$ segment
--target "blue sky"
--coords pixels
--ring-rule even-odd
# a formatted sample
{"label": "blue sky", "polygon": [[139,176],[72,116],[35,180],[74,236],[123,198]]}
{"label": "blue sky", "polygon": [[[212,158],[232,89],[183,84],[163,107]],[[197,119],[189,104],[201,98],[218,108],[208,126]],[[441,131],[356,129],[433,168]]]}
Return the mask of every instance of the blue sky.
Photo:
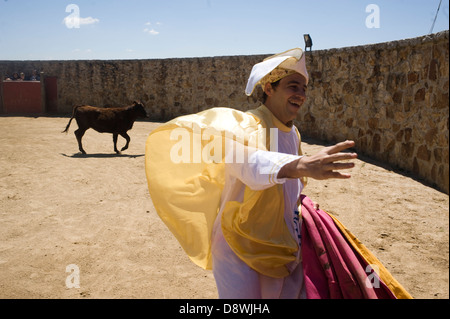
{"label": "blue sky", "polygon": [[[303,34],[310,33],[313,40],[313,50],[327,49],[384,42],[426,35],[432,26],[440,0],[271,0],[119,0],[98,1],[92,0],[0,0],[0,60],[56,60],[79,59],[140,59],[265,54],[277,53],[295,47],[304,47]],[[434,26],[433,33],[449,29],[449,0],[443,0]],[[376,11],[365,9],[373,3],[379,10],[379,26],[375,23]]]}

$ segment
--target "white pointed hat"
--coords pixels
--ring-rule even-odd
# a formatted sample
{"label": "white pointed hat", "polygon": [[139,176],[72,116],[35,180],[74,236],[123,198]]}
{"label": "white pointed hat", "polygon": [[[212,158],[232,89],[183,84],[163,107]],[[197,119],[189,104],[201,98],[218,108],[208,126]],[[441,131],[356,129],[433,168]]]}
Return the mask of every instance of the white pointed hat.
{"label": "white pointed hat", "polygon": [[275,82],[286,76],[297,72],[304,76],[306,80],[307,85],[309,78],[306,67],[304,51],[299,48],[295,48],[269,57],[261,62],[253,66],[247,85],[245,92],[249,97],[252,94],[257,85],[263,85],[268,82]]}

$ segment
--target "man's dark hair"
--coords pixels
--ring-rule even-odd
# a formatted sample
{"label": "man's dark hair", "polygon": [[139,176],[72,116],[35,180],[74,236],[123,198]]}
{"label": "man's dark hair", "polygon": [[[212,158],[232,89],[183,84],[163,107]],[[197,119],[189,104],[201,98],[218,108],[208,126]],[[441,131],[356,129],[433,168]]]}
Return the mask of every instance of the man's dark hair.
{"label": "man's dark hair", "polygon": [[[275,82],[270,83],[273,89],[276,89],[277,87],[280,83],[281,79]],[[264,91],[264,87],[263,89],[263,103],[265,103],[267,99],[268,96],[267,95]]]}

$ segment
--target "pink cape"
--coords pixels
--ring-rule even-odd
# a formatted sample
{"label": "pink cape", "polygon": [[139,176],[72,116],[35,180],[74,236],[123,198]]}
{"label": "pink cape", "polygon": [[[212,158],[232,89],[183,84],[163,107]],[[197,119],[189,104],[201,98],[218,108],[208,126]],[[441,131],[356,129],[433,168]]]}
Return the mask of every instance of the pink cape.
{"label": "pink cape", "polygon": [[354,250],[343,235],[331,217],[323,210],[316,210],[312,201],[306,196],[302,195],[302,206],[301,213],[302,217],[301,246],[306,295],[308,299],[397,299],[393,293],[371,268],[361,255]]}

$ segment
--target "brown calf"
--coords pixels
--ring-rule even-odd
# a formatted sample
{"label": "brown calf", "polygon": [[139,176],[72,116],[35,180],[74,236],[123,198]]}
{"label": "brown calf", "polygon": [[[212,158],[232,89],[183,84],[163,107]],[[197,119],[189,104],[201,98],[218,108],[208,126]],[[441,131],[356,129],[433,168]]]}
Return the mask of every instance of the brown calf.
{"label": "brown calf", "polygon": [[126,145],[120,150],[123,151],[129,147],[130,138],[126,131],[131,129],[135,121],[139,117],[147,117],[143,104],[136,101],[130,106],[111,108],[102,108],[85,105],[81,106],[75,106],[73,109],[73,114],[68,124],[63,132],[67,133],[72,120],[74,117],[76,120],[79,128],[74,132],[77,139],[79,148],[82,154],[86,154],[82,146],[82,138],[86,130],[92,128],[98,132],[103,133],[113,133],[114,150],[118,155],[120,152],[117,148],[117,139],[119,134],[126,139]]}

